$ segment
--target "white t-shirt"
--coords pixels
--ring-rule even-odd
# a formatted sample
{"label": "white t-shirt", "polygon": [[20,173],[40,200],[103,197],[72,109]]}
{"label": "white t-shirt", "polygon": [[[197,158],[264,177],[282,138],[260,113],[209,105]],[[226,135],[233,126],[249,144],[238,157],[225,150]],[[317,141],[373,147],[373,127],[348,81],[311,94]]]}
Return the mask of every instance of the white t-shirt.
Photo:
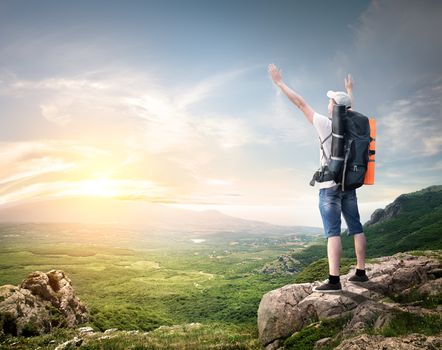
{"label": "white t-shirt", "polygon": [[[320,114],[315,112],[313,116],[313,124],[321,141],[327,138],[331,134],[332,130],[332,120]],[[323,144],[324,151],[327,158],[325,158],[321,149],[320,150],[320,166],[326,166],[327,160],[330,156],[331,152],[331,147],[332,139],[330,136]],[[319,188],[327,188],[332,187],[336,185],[335,181],[332,180],[324,182],[316,182],[319,186]]]}

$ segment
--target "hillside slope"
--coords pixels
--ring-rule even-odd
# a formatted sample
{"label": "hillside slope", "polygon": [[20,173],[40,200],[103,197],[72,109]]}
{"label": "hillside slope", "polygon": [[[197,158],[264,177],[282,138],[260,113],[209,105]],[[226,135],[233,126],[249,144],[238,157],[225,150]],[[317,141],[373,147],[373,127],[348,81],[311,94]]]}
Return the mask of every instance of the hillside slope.
{"label": "hillside slope", "polygon": [[[442,186],[431,186],[416,192],[401,195],[383,209],[378,209],[372,214],[371,219],[363,226],[367,239],[367,259],[388,255],[392,255],[402,252],[415,250],[442,249]],[[314,244],[302,250],[289,254],[292,260],[298,262],[293,268],[297,273],[294,281],[298,283],[327,278],[327,261],[326,242],[324,238],[321,243]],[[353,239],[344,232],[341,236],[343,249],[341,264],[341,272],[347,272],[355,257]]]}
{"label": "hillside slope", "polygon": [[[432,186],[416,192],[401,195],[385,208],[376,210],[372,215],[371,220],[364,225],[364,229],[367,239],[367,257],[376,257],[384,255],[388,255],[411,250],[442,249],[442,186]],[[353,243],[351,239],[343,239],[343,257],[354,257],[353,247]]]}

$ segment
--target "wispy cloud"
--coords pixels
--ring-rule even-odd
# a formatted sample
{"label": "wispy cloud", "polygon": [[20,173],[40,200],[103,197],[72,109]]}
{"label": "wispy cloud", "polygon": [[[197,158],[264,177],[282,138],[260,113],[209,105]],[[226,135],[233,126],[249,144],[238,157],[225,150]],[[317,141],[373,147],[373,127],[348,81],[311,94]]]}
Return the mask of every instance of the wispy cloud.
{"label": "wispy cloud", "polygon": [[386,103],[380,108],[381,116],[379,119],[379,126],[380,134],[378,138],[378,145],[387,158],[400,157],[418,155],[422,157],[427,157],[442,153],[442,139],[441,135],[442,129],[442,102],[441,95],[437,93],[442,85],[439,80],[436,85],[428,84],[430,85],[414,93],[407,98],[400,99]]}
{"label": "wispy cloud", "polygon": [[[85,73],[81,76],[68,78],[51,78],[35,81],[12,78],[3,81],[1,94],[28,97],[40,102],[40,110],[46,120],[62,128],[68,136],[71,125],[86,130],[86,136],[71,141],[45,140],[29,142],[12,142],[4,145],[0,157],[4,171],[0,173],[0,187],[2,203],[36,197],[78,194],[83,190],[93,192],[93,187],[86,182],[102,177],[101,184],[115,180],[107,190],[118,188],[115,198],[160,201],[186,201],[195,196],[192,191],[204,193],[206,198],[212,197],[211,201],[221,200],[225,195],[215,193],[220,188],[210,181],[197,182],[205,178],[205,166],[222,150],[262,141],[254,132],[252,126],[245,120],[227,115],[208,114],[196,115],[186,108],[203,100],[248,70],[242,69],[215,75],[189,87],[185,93],[173,93],[149,84],[145,81],[127,73],[119,80],[120,75],[98,79],[92,74]],[[118,123],[133,126],[114,133],[117,139],[111,140],[107,131]],[[140,173],[143,166],[154,167],[159,170],[149,172],[153,177]],[[161,178],[159,169],[171,173],[157,182]],[[90,132],[91,125],[100,125],[100,129]],[[148,158],[155,158],[153,165]],[[147,184],[155,184],[151,189]]]}
{"label": "wispy cloud", "polygon": [[[237,118],[212,114],[196,115],[188,110],[190,106],[196,104],[211,95],[219,93],[218,89],[251,69],[247,68],[218,73],[205,79],[178,92],[169,91],[155,83],[151,83],[152,79],[141,80],[136,72],[125,72],[124,77],[120,73],[108,72],[105,78],[92,77],[87,72],[78,77],[50,78],[36,81],[8,78],[3,80],[1,92],[5,95],[23,95],[41,100],[39,106],[43,118],[60,126],[66,126],[72,123],[116,118],[122,122],[131,118],[140,121],[140,126],[137,131],[143,130],[143,138],[148,141],[144,144],[150,152],[162,152],[198,142],[202,138],[208,137],[212,140],[219,140],[220,147],[235,147],[251,142],[259,142],[260,137],[253,132],[253,126]],[[106,75],[101,71],[100,76]]]}
{"label": "wispy cloud", "polygon": [[265,116],[264,120],[267,126],[273,129],[273,133],[268,135],[268,139],[274,142],[293,142],[299,146],[312,145],[316,139],[311,123],[307,122],[303,114],[291,102],[287,101],[287,97],[276,87],[274,87],[275,91],[274,99],[272,105],[272,112]]}
{"label": "wispy cloud", "polygon": [[141,200],[151,202],[168,203],[173,198],[168,189],[161,186],[150,181],[142,180],[97,179],[89,179],[77,181],[60,181],[40,182],[28,184],[0,196],[0,205],[11,204],[33,200],[44,200],[60,198],[97,197],[111,198],[123,200]]}
{"label": "wispy cloud", "polygon": [[69,114],[60,114],[59,108],[57,106],[53,105],[48,105],[44,104],[40,106],[41,110],[41,114],[49,121],[61,126],[64,126],[68,124],[71,120],[71,115]]}
{"label": "wispy cloud", "polygon": [[195,103],[199,102],[207,97],[211,96],[217,89],[228,83],[233,81],[238,78],[242,76],[246,73],[257,68],[262,68],[259,66],[253,66],[246,68],[238,69],[234,69],[230,71],[226,72],[219,73],[209,77],[194,85],[182,92],[177,95],[174,99],[174,103],[178,109],[183,110]]}
{"label": "wispy cloud", "polygon": [[95,163],[98,158],[108,155],[106,151],[68,141],[57,141],[45,140],[47,141],[29,142],[5,142],[1,143],[0,159],[0,202],[5,203],[19,199],[26,199],[26,193],[31,197],[36,193],[44,194],[48,185],[38,185],[51,179],[57,181],[64,179],[75,178],[79,171],[83,176],[94,175],[86,171],[91,168],[91,158]]}

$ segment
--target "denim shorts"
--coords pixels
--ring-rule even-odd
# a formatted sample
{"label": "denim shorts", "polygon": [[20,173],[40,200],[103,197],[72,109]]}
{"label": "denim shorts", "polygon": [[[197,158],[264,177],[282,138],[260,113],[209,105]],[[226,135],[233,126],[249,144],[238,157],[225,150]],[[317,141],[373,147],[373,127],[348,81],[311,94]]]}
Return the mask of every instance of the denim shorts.
{"label": "denim shorts", "polygon": [[337,185],[332,187],[320,189],[319,196],[319,207],[324,227],[324,235],[326,238],[334,236],[340,236],[341,230],[341,212],[348,227],[348,235],[350,236],[358,233],[362,233],[363,229],[360,220],[357,202],[356,190],[352,190],[342,191],[340,185]]}

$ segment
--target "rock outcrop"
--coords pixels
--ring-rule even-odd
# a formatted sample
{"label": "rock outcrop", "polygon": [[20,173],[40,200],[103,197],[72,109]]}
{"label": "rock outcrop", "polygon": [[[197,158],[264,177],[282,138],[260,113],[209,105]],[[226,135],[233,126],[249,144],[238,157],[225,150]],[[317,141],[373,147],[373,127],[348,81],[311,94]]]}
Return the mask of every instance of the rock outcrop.
{"label": "rock outcrop", "polygon": [[282,254],[274,261],[266,264],[260,271],[265,274],[279,274],[277,275],[286,274],[293,274],[297,272],[299,268],[300,262],[295,259],[288,254]]}
{"label": "rock outcrop", "polygon": [[70,280],[63,271],[57,270],[52,270],[46,273],[38,271],[29,274],[23,281],[20,286],[4,285],[0,287],[0,312],[1,328],[0,332],[16,335],[34,335],[49,332],[54,327],[71,327],[89,321],[89,313],[85,305],[76,296]]}
{"label": "rock outcrop", "polygon": [[[349,275],[341,276],[343,291],[338,293],[320,293],[312,291],[313,287],[322,284],[319,282],[287,285],[281,288],[269,292],[263,296],[258,309],[258,320],[259,338],[262,344],[268,350],[280,348],[286,338],[312,323],[331,318],[348,317],[349,321],[342,331],[342,335],[354,334],[358,331],[362,331],[369,325],[376,328],[381,328],[388,323],[393,313],[399,311],[420,312],[416,309],[404,310],[404,305],[384,302],[385,297],[397,297],[417,290],[426,295],[436,294],[440,291],[442,280],[442,270],[441,255],[439,251],[439,257],[417,256],[402,253],[389,257],[378,258],[375,263],[365,264],[370,281],[357,284],[346,281]],[[441,313],[441,309],[427,312]],[[354,349],[351,347],[343,347],[343,349]]]}

